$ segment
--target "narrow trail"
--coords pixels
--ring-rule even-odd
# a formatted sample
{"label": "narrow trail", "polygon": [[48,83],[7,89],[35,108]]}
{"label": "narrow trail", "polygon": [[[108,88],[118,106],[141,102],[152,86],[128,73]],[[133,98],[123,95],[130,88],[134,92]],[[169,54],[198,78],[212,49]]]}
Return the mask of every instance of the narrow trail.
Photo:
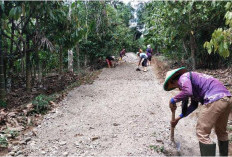
{"label": "narrow trail", "polygon": [[[160,82],[156,77],[154,73],[154,67],[148,67],[148,72],[139,71],[135,71],[138,60],[134,53],[127,53],[123,63],[112,69],[105,68],[92,85],[83,85],[69,92],[67,96],[60,104],[58,108],[54,109],[53,113],[46,115],[41,125],[33,130],[37,135],[24,147],[23,155],[36,156],[42,155],[51,156],[72,156],[76,155],[87,156],[133,156],[170,155],[169,151],[174,149],[170,144],[170,124],[171,114],[168,103],[172,93],[164,91]],[[195,133],[196,117],[191,117],[180,121],[175,130],[175,139],[181,143],[180,155],[199,155],[199,148],[197,139]],[[167,151],[166,155],[155,150],[150,148],[150,146],[156,146],[163,147]]]}

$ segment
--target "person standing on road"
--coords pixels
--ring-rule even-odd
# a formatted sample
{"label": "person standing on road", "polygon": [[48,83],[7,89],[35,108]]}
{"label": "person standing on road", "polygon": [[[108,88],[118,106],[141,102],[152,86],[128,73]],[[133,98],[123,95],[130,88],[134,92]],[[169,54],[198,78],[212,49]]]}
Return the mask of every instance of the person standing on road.
{"label": "person standing on road", "polygon": [[147,54],[142,51],[142,49],[140,49],[138,53],[137,51],[137,55],[138,55],[140,59],[138,65],[138,70],[141,63],[142,61],[142,65],[144,68],[144,70],[142,71],[146,72],[147,70],[147,58],[148,58]]}
{"label": "person standing on road", "polygon": [[[218,141],[219,151],[221,156],[228,156],[228,141],[227,124],[228,118],[231,108],[232,103],[232,99],[231,94],[220,81],[216,79],[211,76],[205,74],[194,72],[187,72],[186,68],[182,67],[182,68],[177,69],[167,72],[166,78],[164,84],[164,90],[169,91],[179,87],[180,93],[171,99],[169,104],[172,112],[175,112],[176,108],[176,103],[182,101],[182,112],[175,120],[171,122],[172,127],[176,126],[179,120],[187,116],[195,110],[198,106],[199,101],[203,106],[200,115],[197,122],[196,131],[197,136],[199,141],[200,151],[202,156],[215,156],[216,152],[216,145],[209,137],[212,129],[214,126]],[[191,102],[188,107],[188,101],[191,97]]]}
{"label": "person standing on road", "polygon": [[148,60],[148,64],[150,67],[151,63],[152,55],[152,51],[153,51],[150,45],[147,45],[146,54],[147,52]]}
{"label": "person standing on road", "polygon": [[125,55],[126,51],[124,48],[120,53],[120,60],[122,60],[122,59]]}

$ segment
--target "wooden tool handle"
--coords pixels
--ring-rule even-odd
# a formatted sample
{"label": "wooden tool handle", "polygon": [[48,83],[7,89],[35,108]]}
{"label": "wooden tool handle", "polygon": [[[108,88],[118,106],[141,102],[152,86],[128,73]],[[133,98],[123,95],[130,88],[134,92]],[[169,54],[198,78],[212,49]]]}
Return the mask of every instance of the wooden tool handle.
{"label": "wooden tool handle", "polygon": [[[174,141],[174,127],[171,126],[171,141]],[[175,119],[175,111],[172,111],[172,121],[176,120]]]}

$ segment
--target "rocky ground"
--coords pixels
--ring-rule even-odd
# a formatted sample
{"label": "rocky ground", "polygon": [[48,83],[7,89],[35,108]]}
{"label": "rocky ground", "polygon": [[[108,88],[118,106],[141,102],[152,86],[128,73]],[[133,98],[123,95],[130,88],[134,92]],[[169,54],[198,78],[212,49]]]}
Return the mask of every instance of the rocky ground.
{"label": "rocky ground", "polygon": [[[127,53],[122,62],[115,68],[105,68],[93,84],[87,85],[83,85],[70,91],[64,100],[58,104],[58,107],[45,116],[41,124],[25,134],[24,139],[20,147],[15,146],[8,155],[51,156],[74,156],[78,155],[85,156],[149,156],[182,155],[186,156],[199,155],[199,148],[197,139],[195,133],[195,128],[198,110],[190,116],[180,121],[175,130],[175,141],[180,144],[180,150],[177,150],[175,146],[170,141],[170,125],[171,113],[168,105],[169,99],[177,92],[166,92],[163,90],[162,83],[155,74],[157,74],[156,69],[152,66],[148,66],[148,72],[136,71],[138,60],[134,53]],[[180,114],[180,106],[176,113]],[[214,134],[211,138],[215,139]]]}

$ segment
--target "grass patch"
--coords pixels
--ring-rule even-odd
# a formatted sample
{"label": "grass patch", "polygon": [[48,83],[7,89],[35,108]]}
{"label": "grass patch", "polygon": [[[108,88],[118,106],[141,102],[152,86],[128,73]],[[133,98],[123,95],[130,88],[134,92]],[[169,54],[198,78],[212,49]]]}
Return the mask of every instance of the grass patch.
{"label": "grass patch", "polygon": [[156,132],[153,132],[152,135],[154,137],[156,137]]}
{"label": "grass patch", "polygon": [[4,134],[10,134],[11,136],[11,138],[16,138],[19,134],[19,132],[17,131],[6,129],[5,131],[4,129]]}
{"label": "grass patch", "polygon": [[232,131],[232,126],[231,125],[227,125],[227,131],[231,131],[230,132]]}
{"label": "grass patch", "polygon": [[232,135],[229,135],[229,143],[232,143]]}
{"label": "grass patch", "polygon": [[51,96],[47,96],[42,94],[38,96],[32,101],[33,107],[34,108],[32,112],[43,114],[46,114],[50,108],[50,101],[52,101],[55,99]]}
{"label": "grass patch", "polygon": [[155,150],[153,151],[164,153],[165,149],[164,150],[164,146],[152,145],[148,146],[151,148],[149,149]]}
{"label": "grass patch", "polygon": [[6,108],[7,107],[7,103],[5,101],[1,100],[0,101],[0,108]]}
{"label": "grass patch", "polygon": [[0,135],[0,147],[7,147],[8,146],[8,142],[6,136],[5,136],[1,134]]}

